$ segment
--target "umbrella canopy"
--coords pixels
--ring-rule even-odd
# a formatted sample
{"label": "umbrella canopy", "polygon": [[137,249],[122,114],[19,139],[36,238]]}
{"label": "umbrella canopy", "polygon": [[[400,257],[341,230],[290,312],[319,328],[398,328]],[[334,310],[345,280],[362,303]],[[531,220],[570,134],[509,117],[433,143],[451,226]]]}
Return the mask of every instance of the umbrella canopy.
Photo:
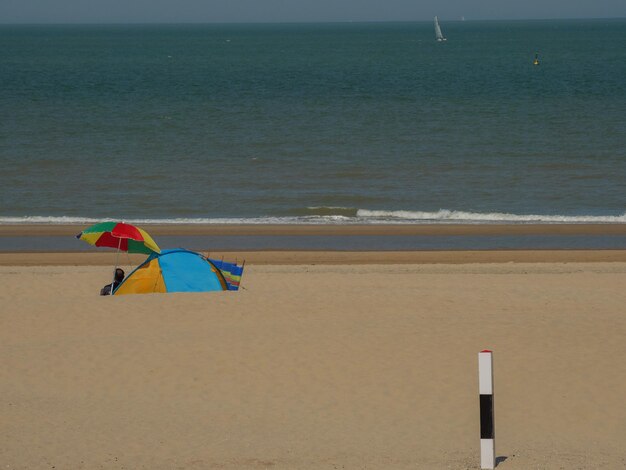
{"label": "umbrella canopy", "polygon": [[92,245],[99,247],[108,247],[115,248],[132,253],[142,253],[147,254],[160,253],[161,250],[147,232],[139,228],[129,224],[114,222],[103,222],[94,225],[82,231],[77,237]]}

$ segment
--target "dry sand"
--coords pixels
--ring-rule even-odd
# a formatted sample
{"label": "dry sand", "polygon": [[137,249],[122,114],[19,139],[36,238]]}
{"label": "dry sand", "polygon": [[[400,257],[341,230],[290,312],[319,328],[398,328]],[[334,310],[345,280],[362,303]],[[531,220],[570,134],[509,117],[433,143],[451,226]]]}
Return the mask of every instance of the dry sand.
{"label": "dry sand", "polygon": [[626,469],[626,263],[546,263],[536,264],[249,266],[243,281],[246,289],[236,293],[150,295],[100,298],[96,291],[109,280],[110,270],[97,266],[0,266],[0,413],[0,463],[2,468],[47,469],[173,469],[177,468],[370,469],[452,469],[479,468],[477,351],[489,347],[495,351],[496,446],[501,469]]}

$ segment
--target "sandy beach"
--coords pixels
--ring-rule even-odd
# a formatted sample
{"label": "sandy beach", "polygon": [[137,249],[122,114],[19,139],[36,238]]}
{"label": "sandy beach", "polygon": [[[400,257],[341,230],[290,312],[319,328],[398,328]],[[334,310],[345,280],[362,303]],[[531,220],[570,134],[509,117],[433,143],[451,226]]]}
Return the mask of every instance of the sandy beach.
{"label": "sandy beach", "polygon": [[[440,2],[436,6],[422,2],[267,2],[147,1],[103,2],[0,1],[1,83],[0,170],[0,470],[470,470],[480,470],[480,436],[490,437],[491,403],[495,403],[495,443],[497,470],[626,470],[626,21],[623,1],[532,3]],[[495,399],[479,395],[478,353],[486,349],[494,353]]]}
{"label": "sandy beach", "polygon": [[6,468],[141,468],[160,469],[183,468],[389,468],[462,469],[479,467],[477,352],[487,347],[495,351],[496,448],[502,469],[626,468],[626,371],[625,262],[562,262],[546,253],[534,253],[536,263],[495,263],[484,257],[481,263],[441,264],[368,264],[366,255],[356,264],[337,262],[310,253],[306,264],[251,264],[244,275],[244,290],[234,293],[148,295],[102,298],[96,294],[111,274],[100,262],[77,266],[25,266],[32,255],[16,253],[0,267],[1,345],[3,361],[0,367],[2,440],[0,460]]}

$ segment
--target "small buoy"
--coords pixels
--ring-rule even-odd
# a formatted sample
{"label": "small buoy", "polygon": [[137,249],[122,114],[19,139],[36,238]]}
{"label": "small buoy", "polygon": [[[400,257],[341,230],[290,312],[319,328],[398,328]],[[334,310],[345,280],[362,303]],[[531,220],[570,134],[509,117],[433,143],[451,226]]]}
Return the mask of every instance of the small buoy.
{"label": "small buoy", "polygon": [[535,65],[539,65],[538,54],[535,54],[535,57],[533,63]]}

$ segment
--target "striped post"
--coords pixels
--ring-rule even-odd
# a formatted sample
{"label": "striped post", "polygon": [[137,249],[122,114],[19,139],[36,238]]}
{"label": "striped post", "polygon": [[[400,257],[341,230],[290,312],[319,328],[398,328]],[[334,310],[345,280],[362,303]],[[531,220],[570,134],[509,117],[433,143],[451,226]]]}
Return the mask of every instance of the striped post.
{"label": "striped post", "polygon": [[481,464],[481,469],[494,469],[496,464],[495,445],[494,401],[493,396],[493,355],[491,350],[483,350],[478,355],[479,377],[480,410]]}

